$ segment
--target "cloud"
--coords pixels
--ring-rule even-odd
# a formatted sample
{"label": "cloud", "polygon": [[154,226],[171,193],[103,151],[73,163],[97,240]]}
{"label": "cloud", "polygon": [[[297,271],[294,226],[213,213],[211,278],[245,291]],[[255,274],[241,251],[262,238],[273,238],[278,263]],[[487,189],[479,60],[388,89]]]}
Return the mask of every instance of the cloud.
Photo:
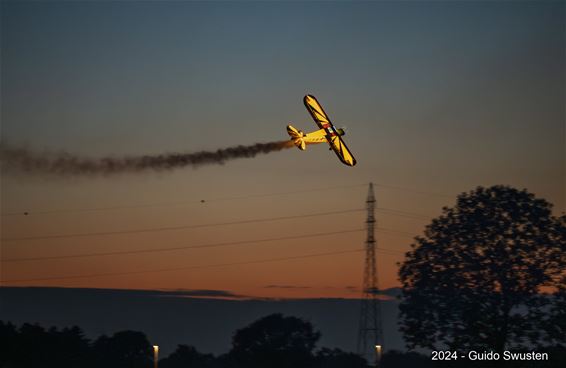
{"label": "cloud", "polygon": [[375,290],[374,293],[376,295],[378,299],[386,301],[389,300],[396,300],[401,294],[401,289],[398,287],[394,287],[392,288]]}
{"label": "cloud", "polygon": [[393,287],[391,288],[379,290],[379,294],[389,296],[395,298],[397,298],[401,296],[401,288],[397,287]]}
{"label": "cloud", "polygon": [[151,293],[156,293],[155,296],[166,297],[182,297],[205,298],[249,298],[251,297],[233,293],[233,292],[225,290],[201,289],[176,289],[174,290],[168,290],[148,291]]}
{"label": "cloud", "polygon": [[270,288],[287,289],[310,289],[313,287],[307,286],[288,285],[279,285],[271,284],[273,285],[268,285],[263,288]]}
{"label": "cloud", "polygon": [[131,298],[142,297],[156,297],[201,298],[243,299],[250,299],[254,297],[237,294],[227,290],[197,289],[178,289],[170,290],[164,289],[160,290],[130,289],[111,289],[89,288],[46,287],[3,287],[4,290],[10,289],[23,291],[27,290],[31,291],[35,290],[45,292],[71,292],[76,295],[81,295],[87,293],[103,297],[120,296],[126,296]]}

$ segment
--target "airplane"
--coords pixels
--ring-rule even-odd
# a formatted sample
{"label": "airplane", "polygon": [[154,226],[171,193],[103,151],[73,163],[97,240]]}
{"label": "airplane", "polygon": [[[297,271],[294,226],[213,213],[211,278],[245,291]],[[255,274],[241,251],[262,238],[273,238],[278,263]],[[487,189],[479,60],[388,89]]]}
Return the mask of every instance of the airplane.
{"label": "airplane", "polygon": [[311,116],[320,129],[316,131],[306,134],[302,131],[297,129],[291,125],[287,125],[287,131],[293,143],[301,150],[305,150],[307,144],[317,144],[325,142],[329,142],[330,149],[334,151],[342,163],[349,166],[354,166],[357,162],[341,137],[346,134],[343,128],[335,128],[319,103],[315,97],[307,94],[304,98],[304,103]]}

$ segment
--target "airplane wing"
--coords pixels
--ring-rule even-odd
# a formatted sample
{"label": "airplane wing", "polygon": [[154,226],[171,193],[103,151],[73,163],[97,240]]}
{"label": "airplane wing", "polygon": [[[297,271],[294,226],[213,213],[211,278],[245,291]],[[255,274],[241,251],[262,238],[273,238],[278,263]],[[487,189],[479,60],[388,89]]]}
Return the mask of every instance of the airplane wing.
{"label": "airplane wing", "polygon": [[349,166],[354,166],[356,163],[356,161],[352,154],[340,136],[336,135],[335,136],[327,137],[327,139],[330,145],[332,150],[336,153],[341,162]]}
{"label": "airplane wing", "polygon": [[304,98],[304,104],[316,123],[321,129],[325,129],[332,125],[328,117],[319,103],[314,96],[310,95],[306,95]]}
{"label": "airplane wing", "polygon": [[333,125],[324,111],[322,107],[313,95],[306,95],[304,98],[304,104],[318,126],[326,131],[326,138],[332,149],[336,154],[340,160],[340,161],[349,166],[355,166],[356,161],[352,154],[342,139],[337,133]]}

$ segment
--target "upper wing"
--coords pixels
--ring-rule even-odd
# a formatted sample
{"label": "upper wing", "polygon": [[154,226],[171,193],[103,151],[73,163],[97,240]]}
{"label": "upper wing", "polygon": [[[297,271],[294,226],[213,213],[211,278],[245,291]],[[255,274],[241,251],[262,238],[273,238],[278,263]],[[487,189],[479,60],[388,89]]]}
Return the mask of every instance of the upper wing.
{"label": "upper wing", "polygon": [[304,103],[307,109],[317,124],[321,129],[325,129],[332,125],[328,117],[319,103],[314,96],[310,95],[306,95],[304,98]]}
{"label": "upper wing", "polygon": [[356,163],[356,161],[352,154],[342,139],[339,135],[334,135],[336,136],[327,137],[329,143],[332,149],[337,155],[341,162],[349,166],[354,166]]}

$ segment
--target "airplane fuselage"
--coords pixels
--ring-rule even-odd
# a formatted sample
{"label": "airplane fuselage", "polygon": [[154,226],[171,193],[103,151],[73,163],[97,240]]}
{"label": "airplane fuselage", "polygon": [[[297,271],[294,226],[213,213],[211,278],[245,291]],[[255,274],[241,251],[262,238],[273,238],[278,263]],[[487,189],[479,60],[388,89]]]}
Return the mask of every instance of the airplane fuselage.
{"label": "airplane fuselage", "polygon": [[344,129],[336,129],[329,125],[323,128],[309,133],[305,133],[302,131],[297,129],[290,125],[287,126],[287,131],[293,142],[300,150],[305,150],[307,144],[316,144],[323,143],[327,142],[330,137],[337,136],[341,136],[345,135]]}

